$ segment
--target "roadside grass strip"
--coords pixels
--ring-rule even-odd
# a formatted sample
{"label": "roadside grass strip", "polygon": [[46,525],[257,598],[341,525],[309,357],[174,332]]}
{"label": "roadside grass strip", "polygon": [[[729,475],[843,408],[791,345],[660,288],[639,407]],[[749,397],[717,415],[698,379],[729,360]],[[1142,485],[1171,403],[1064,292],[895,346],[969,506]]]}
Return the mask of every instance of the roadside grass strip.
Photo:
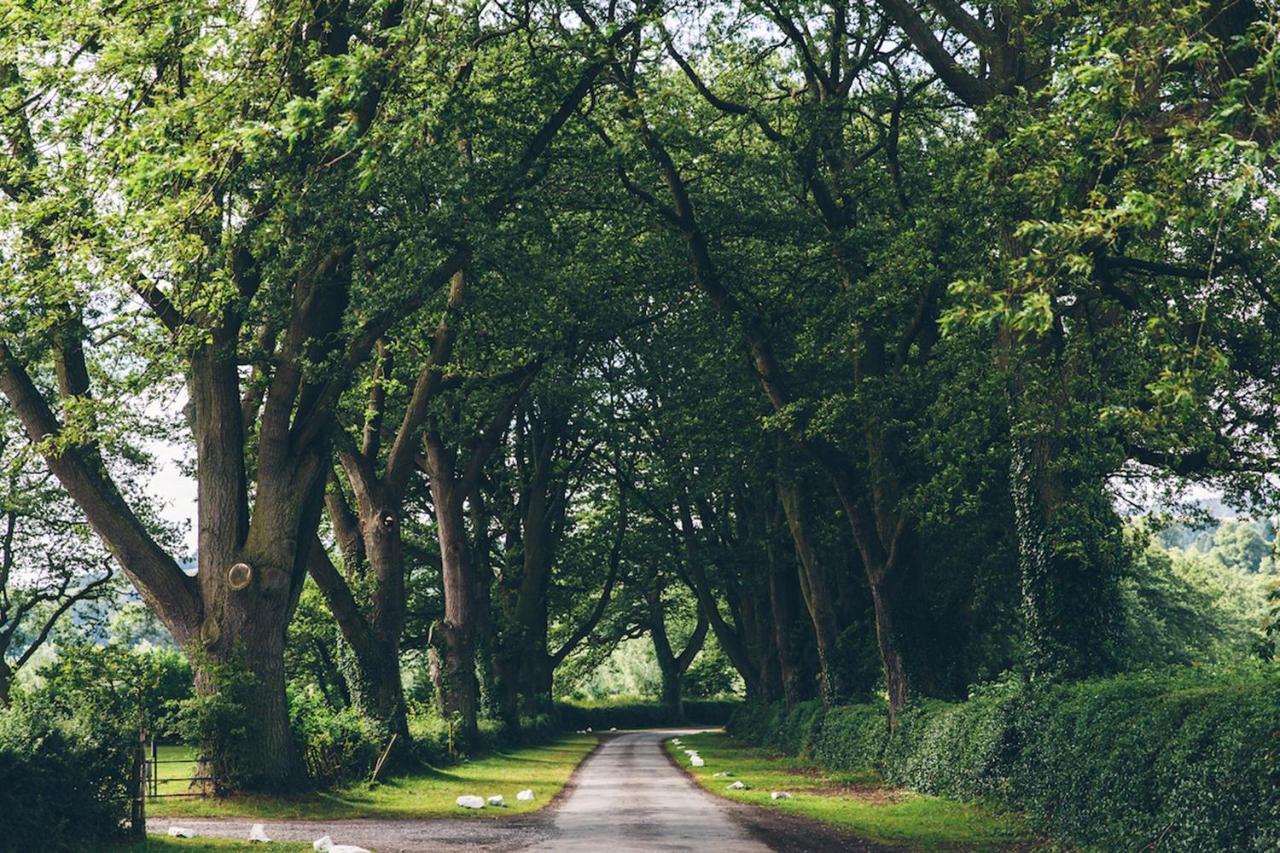
{"label": "roadside grass strip", "polygon": [[[454,766],[426,769],[378,780],[377,784],[358,783],[325,792],[283,797],[170,798],[149,800],[147,815],[165,818],[198,817],[236,817],[272,819],[338,819],[364,817],[378,818],[495,817],[532,812],[545,807],[563,788],[578,765],[595,747],[598,739],[593,735],[567,735],[547,744],[495,752]],[[473,794],[486,799],[501,794],[505,805],[471,810],[458,808],[457,797]],[[520,799],[517,793],[532,789],[533,799]]]}
{"label": "roadside grass strip", "polygon": [[296,842],[250,844],[245,840],[224,839],[208,837],[200,837],[189,839],[179,839],[157,834],[150,834],[145,841],[126,842],[104,848],[98,847],[93,848],[100,850],[104,849],[117,853],[177,853],[182,850],[186,853],[222,853],[235,850],[260,850],[266,853],[295,853],[295,851],[312,851],[312,845],[308,843]]}
{"label": "roadside grass strip", "polygon": [[[883,784],[874,772],[832,774],[804,759],[777,755],[770,751],[741,744],[722,732],[682,736],[682,748],[667,742],[664,747],[678,764],[709,792],[732,800],[788,812],[821,821],[872,842],[926,848],[953,846],[968,848],[1000,847],[1034,839],[1022,816],[981,805],[921,794]],[[694,767],[683,750],[693,748],[706,765]]]}

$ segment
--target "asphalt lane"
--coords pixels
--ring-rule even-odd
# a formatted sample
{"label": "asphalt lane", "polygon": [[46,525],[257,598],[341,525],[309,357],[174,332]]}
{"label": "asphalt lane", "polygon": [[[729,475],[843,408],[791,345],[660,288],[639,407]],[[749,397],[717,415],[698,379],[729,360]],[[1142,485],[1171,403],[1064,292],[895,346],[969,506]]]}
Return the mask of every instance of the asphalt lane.
{"label": "asphalt lane", "polygon": [[636,851],[731,851],[745,853],[762,853],[771,849],[755,839],[735,818],[729,804],[702,790],[668,760],[661,742],[674,732],[646,731],[619,735],[606,741],[579,769],[572,792],[555,810],[549,838],[527,849],[541,853],[560,851],[567,853],[632,853]]}

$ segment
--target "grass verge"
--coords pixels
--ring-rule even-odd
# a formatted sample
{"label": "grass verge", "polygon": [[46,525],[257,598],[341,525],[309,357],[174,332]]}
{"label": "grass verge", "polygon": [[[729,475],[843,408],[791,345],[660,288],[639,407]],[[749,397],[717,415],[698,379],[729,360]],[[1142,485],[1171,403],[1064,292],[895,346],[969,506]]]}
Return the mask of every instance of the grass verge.
{"label": "grass verge", "polygon": [[295,853],[295,851],[311,851],[311,845],[304,843],[277,843],[249,845],[246,841],[210,838],[180,839],[162,835],[152,834],[144,841],[128,842],[107,848],[112,853],[176,853],[181,850],[185,853],[221,853],[232,850],[243,850],[249,848],[267,853]]}
{"label": "grass verge", "polygon": [[[172,798],[150,800],[147,815],[162,817],[237,817],[270,819],[423,818],[457,816],[488,818],[535,811],[545,806],[562,789],[577,766],[597,746],[595,735],[567,735],[547,744],[495,752],[455,766],[428,769],[380,781],[377,785],[359,784],[307,795],[284,797]],[[504,795],[507,807],[466,810],[457,807],[455,799],[462,794]],[[517,791],[531,787],[537,798],[533,801],[516,801]]]}
{"label": "grass verge", "polygon": [[[995,848],[1027,841],[1033,837],[1025,821],[1019,815],[976,804],[920,794],[883,784],[873,771],[856,774],[831,773],[804,759],[777,755],[768,750],[743,745],[722,732],[682,736],[678,746],[668,741],[665,745],[670,754],[704,789],[733,800],[773,808],[821,821],[873,842],[931,849],[940,847]],[[705,767],[693,768],[683,749],[694,749],[705,760]],[[773,790],[791,793],[791,799],[771,799]],[[738,780],[748,786],[744,791],[727,788]],[[716,777],[721,772],[732,772],[734,777]]]}

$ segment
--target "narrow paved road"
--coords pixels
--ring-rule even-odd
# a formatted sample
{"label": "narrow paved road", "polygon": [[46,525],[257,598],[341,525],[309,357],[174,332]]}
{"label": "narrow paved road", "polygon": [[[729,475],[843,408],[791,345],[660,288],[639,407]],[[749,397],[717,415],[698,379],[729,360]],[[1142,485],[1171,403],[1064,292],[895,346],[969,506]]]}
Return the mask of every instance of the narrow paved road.
{"label": "narrow paved road", "polygon": [[705,792],[670,763],[663,750],[661,741],[670,734],[662,732],[641,732],[620,735],[604,744],[579,769],[574,790],[555,812],[550,838],[529,849],[542,853],[546,851],[630,853],[634,851],[735,851],[739,853],[762,853],[771,849],[753,838],[733,816],[728,805]]}
{"label": "narrow paved road", "polygon": [[409,853],[413,851],[513,851],[585,853],[639,853],[643,851],[685,851],[737,853],[762,853],[769,850],[829,853],[833,851],[884,851],[801,818],[730,802],[702,790],[666,757],[661,742],[677,731],[644,731],[610,736],[579,768],[559,802],[539,812],[496,819],[381,819],[256,821],[244,818],[154,818],[148,821],[149,832],[164,833],[173,825],[191,828],[199,835],[246,840],[252,823],[262,822],[271,840],[309,842],[328,834],[336,843],[358,845],[380,853]]}

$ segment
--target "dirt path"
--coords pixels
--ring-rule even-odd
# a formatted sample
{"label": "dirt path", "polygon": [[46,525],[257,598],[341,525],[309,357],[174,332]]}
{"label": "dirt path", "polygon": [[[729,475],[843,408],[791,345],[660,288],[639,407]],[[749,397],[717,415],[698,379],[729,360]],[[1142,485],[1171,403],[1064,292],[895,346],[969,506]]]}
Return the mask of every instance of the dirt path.
{"label": "dirt path", "polygon": [[163,833],[172,825],[188,826],[199,835],[247,839],[252,823],[262,822],[271,840],[310,842],[326,834],[336,843],[360,845],[379,853],[407,853],[411,851],[495,851],[639,853],[643,851],[731,851],[735,853],[764,853],[768,851],[876,851],[883,850],[808,821],[761,808],[736,804],[707,793],[668,760],[661,743],[676,731],[643,731],[610,737],[580,766],[556,804],[531,815],[494,819],[384,819],[265,821],[246,819],[150,819],[148,830]]}

